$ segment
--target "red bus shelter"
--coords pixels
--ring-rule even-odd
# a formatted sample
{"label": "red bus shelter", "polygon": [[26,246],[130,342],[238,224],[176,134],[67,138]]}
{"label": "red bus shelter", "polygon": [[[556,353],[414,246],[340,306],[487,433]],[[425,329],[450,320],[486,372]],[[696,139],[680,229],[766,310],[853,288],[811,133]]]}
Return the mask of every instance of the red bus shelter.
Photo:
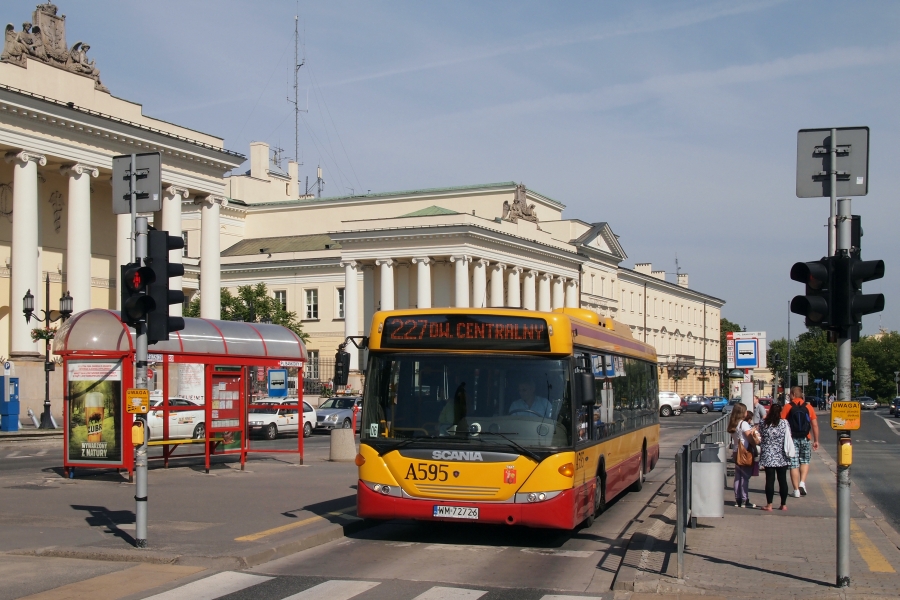
{"label": "red bus shelter", "polygon": [[[151,407],[148,419],[150,446],[161,448],[166,467],[171,457],[204,456],[207,473],[212,455],[239,455],[242,469],[249,452],[295,453],[303,464],[303,420],[302,371],[308,356],[304,344],[294,332],[279,325],[185,318],[185,329],[170,335],[170,340],[152,345],[149,350],[148,376]],[[125,390],[134,387],[134,330],[121,322],[118,311],[94,309],[75,314],[59,329],[53,342],[53,352],[63,358],[64,414],[64,467],[69,475],[77,468],[110,468],[134,470],[134,454],[131,439],[133,416],[125,412]],[[280,424],[279,439],[258,441],[250,439],[247,414],[266,411]],[[286,382],[271,397],[267,374],[275,369],[280,376],[277,380]],[[187,451],[202,446],[203,453]]]}

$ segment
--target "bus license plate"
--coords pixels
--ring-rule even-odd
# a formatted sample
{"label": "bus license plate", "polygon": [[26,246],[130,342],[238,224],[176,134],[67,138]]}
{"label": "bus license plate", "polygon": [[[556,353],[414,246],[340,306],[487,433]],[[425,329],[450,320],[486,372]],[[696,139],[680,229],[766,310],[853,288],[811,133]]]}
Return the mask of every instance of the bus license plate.
{"label": "bus license plate", "polygon": [[479,508],[475,507],[435,506],[433,508],[433,515],[434,517],[477,520],[479,517]]}

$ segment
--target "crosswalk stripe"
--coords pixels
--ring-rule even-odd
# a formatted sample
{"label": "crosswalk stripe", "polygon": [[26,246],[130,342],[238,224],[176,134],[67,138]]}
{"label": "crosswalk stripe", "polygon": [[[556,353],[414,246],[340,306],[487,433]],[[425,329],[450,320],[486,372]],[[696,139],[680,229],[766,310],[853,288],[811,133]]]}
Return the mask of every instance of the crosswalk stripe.
{"label": "crosswalk stripe", "polygon": [[436,586],[415,597],[413,600],[474,600],[486,594],[486,591],[458,588]]}
{"label": "crosswalk stripe", "polygon": [[262,576],[236,572],[221,572],[206,578],[198,580],[163,593],[148,597],[146,600],[213,600],[222,596],[245,589],[272,579],[272,577]]}
{"label": "crosswalk stripe", "polygon": [[601,600],[601,596],[591,596],[587,597],[583,596],[557,595],[544,595],[540,600]]}
{"label": "crosswalk stripe", "polygon": [[379,585],[378,582],[344,580],[330,580],[299,593],[289,596],[282,600],[348,600]]}

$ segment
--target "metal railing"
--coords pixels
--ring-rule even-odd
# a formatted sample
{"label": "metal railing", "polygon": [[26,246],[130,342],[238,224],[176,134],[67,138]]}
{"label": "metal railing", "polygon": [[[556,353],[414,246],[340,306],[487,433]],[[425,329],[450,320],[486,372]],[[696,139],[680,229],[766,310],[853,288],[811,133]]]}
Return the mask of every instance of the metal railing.
{"label": "metal railing", "polygon": [[690,464],[693,451],[702,449],[703,444],[720,442],[727,446],[728,440],[727,426],[729,415],[726,414],[705,426],[692,438],[677,451],[675,458],[676,484],[676,499],[677,521],[676,525],[677,541],[677,570],[679,579],[684,578],[684,554],[686,531],[689,524],[693,529],[696,525],[696,519],[691,516],[691,510],[692,470]]}
{"label": "metal railing", "polygon": [[311,361],[305,365],[303,383],[303,393],[306,395],[323,395],[325,388],[329,387],[334,376],[334,372],[335,362],[333,358],[316,358],[316,361]]}

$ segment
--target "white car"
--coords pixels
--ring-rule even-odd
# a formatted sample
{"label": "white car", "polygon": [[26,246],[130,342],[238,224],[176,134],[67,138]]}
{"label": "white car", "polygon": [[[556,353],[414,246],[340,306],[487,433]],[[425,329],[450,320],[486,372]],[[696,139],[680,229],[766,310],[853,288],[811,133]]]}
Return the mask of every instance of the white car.
{"label": "white car", "polygon": [[658,393],[659,401],[659,416],[666,417],[673,415],[678,415],[682,413],[681,398],[677,393],[668,391],[662,391]]}
{"label": "white car", "polygon": [[[247,417],[250,434],[259,433],[263,434],[266,439],[273,440],[281,433],[297,432],[299,427],[299,416],[297,408],[274,408],[279,405],[296,407],[298,403],[294,400],[267,398],[250,404]],[[305,438],[311,435],[316,423],[316,412],[309,403],[303,402],[303,434]]]}
{"label": "white car", "polygon": [[[205,425],[205,413],[204,406],[183,398],[169,398],[168,435],[167,439],[204,439],[206,434]],[[163,439],[164,433],[163,424],[164,416],[161,397],[155,397],[150,399],[150,409],[147,417],[149,430],[149,439]]]}

